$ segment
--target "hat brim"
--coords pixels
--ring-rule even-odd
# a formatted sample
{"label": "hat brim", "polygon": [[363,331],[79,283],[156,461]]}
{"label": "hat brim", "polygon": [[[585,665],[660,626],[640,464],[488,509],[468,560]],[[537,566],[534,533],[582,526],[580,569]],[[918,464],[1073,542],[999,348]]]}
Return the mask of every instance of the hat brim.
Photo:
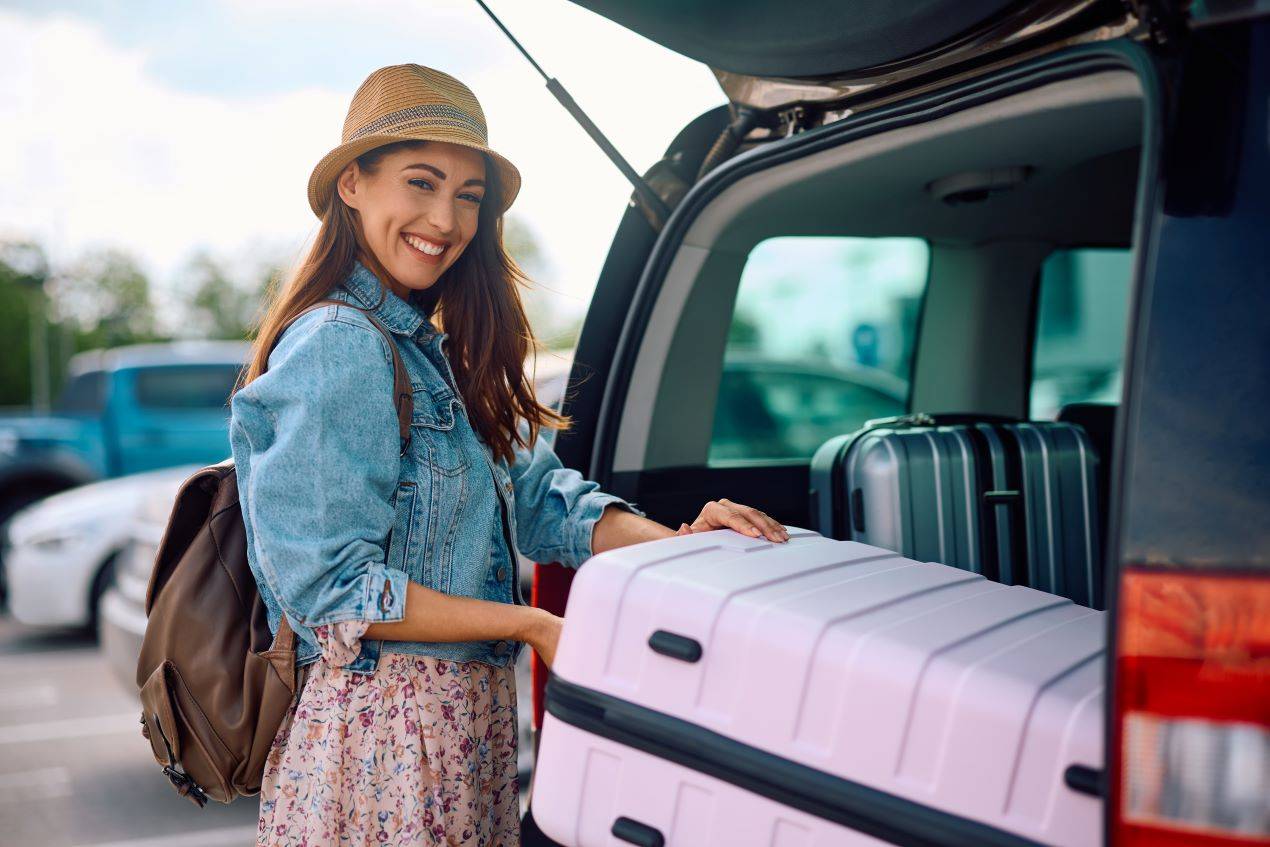
{"label": "hat brim", "polygon": [[513,202],[520,189],[521,179],[518,169],[505,157],[486,146],[458,138],[398,133],[387,133],[367,136],[338,146],[321,159],[311,173],[308,184],[308,198],[312,209],[319,218],[323,216],[333,196],[335,180],[347,165],[361,155],[377,147],[402,141],[440,141],[462,145],[485,153],[496,168],[502,196],[502,205],[496,214],[503,215]]}

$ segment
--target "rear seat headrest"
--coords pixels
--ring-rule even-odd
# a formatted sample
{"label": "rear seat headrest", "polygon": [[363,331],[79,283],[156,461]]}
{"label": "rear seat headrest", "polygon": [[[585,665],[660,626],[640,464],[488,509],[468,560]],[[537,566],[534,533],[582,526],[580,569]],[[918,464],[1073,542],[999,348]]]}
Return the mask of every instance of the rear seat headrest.
{"label": "rear seat headrest", "polygon": [[1060,411],[1057,417],[1057,421],[1079,425],[1086,431],[1093,445],[1099,454],[1099,458],[1104,468],[1110,464],[1118,404],[1080,402],[1066,405]]}

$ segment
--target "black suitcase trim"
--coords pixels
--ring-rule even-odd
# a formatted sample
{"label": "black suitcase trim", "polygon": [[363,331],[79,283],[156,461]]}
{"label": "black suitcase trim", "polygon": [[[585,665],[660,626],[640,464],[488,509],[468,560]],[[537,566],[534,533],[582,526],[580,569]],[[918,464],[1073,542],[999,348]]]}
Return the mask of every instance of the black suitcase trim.
{"label": "black suitcase trim", "polygon": [[902,847],[1041,847],[1039,842],[817,770],[742,743],[686,721],[567,681],[551,674],[546,687],[546,711],[559,720],[590,733],[709,775],[774,801]]}

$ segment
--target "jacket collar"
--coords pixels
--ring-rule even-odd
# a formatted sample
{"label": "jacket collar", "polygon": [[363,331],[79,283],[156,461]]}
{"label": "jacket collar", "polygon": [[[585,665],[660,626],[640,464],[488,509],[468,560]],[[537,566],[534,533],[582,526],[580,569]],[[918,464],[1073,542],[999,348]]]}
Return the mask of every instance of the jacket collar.
{"label": "jacket collar", "polygon": [[363,263],[355,259],[351,271],[341,285],[368,309],[391,331],[398,334],[421,338],[437,334],[437,330],[431,322],[425,305],[418,292],[412,292],[407,300],[403,300],[380,281]]}

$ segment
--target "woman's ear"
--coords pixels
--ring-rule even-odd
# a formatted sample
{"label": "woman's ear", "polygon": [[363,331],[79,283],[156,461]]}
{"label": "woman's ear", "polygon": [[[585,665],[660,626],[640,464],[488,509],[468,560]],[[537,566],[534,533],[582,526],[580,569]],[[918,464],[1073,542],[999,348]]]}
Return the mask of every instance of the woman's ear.
{"label": "woman's ear", "polygon": [[358,209],[359,200],[357,191],[361,176],[358,163],[354,161],[346,165],[337,178],[336,183],[337,192],[345,205],[353,209]]}

